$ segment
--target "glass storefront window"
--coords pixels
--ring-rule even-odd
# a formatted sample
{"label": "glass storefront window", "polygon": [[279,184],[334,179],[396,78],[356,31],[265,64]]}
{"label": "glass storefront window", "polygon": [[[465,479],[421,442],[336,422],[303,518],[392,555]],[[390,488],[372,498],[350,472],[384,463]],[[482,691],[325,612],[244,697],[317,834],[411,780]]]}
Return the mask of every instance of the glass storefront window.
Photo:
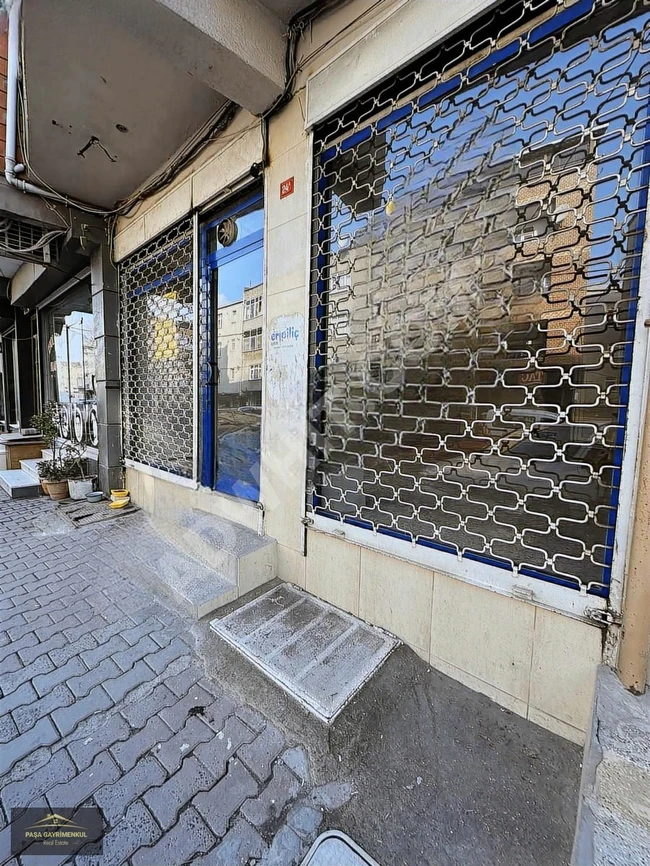
{"label": "glass storefront window", "polygon": [[566,29],[561,16],[520,32],[525,3],[507,5],[515,28],[503,48],[483,57],[462,40],[452,52],[454,71],[427,59],[412,82],[420,89],[426,75],[434,86],[406,101],[400,78],[317,131],[314,175],[310,483],[308,506],[314,514],[448,554],[450,563],[463,558],[594,594],[607,595],[613,557],[631,369],[648,180],[648,54],[650,14],[644,4],[597,5],[586,15],[584,4],[572,4]]}
{"label": "glass storefront window", "polygon": [[64,295],[43,311],[42,317],[45,345],[45,399],[55,401],[61,407],[61,437],[92,446],[97,446],[96,380],[94,329],[90,288],[89,283],[83,283]]}

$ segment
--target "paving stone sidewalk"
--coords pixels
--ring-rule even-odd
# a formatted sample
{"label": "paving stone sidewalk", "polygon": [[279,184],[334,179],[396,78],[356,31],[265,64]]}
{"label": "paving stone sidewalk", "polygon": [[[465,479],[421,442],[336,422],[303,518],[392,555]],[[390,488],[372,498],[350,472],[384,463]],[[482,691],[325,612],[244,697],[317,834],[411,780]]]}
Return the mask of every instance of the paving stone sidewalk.
{"label": "paving stone sidewalk", "polygon": [[49,500],[0,500],[0,864],[39,866],[44,860],[27,854],[13,858],[10,848],[10,817],[30,806],[57,808],[98,805],[106,825],[103,856],[47,857],[48,866],[66,863],[143,866],[247,866],[255,863],[290,866],[300,861],[322,825],[329,790],[312,787],[306,753],[251,707],[240,704],[207,674],[195,648],[191,619],[132,579],[129,550],[150,540],[147,520],[140,514],[85,529],[65,531]]}

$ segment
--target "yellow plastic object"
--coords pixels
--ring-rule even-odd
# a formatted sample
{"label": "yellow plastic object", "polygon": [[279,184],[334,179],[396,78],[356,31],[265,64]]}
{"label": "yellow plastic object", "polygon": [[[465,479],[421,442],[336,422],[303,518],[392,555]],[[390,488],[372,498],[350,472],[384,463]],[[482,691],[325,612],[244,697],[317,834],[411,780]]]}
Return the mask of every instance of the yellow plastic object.
{"label": "yellow plastic object", "polygon": [[108,507],[113,509],[117,509],[125,507],[130,501],[130,497],[127,497],[119,499],[110,502]]}
{"label": "yellow plastic object", "polygon": [[117,498],[123,498],[128,497],[130,493],[129,490],[123,489],[111,489],[110,494]]}

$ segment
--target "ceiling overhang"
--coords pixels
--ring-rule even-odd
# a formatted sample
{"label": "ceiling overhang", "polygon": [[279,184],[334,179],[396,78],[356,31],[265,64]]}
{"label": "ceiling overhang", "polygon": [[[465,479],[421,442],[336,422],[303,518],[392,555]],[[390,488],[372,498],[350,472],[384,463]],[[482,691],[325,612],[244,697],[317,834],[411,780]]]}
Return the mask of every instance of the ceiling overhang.
{"label": "ceiling overhang", "polygon": [[257,115],[266,111],[282,92],[285,84],[286,23],[292,15],[311,4],[302,0],[110,0],[22,0],[22,46],[24,103],[22,143],[28,169],[21,177],[107,211],[137,191],[169,161],[189,139],[198,134],[225,103],[232,102]]}

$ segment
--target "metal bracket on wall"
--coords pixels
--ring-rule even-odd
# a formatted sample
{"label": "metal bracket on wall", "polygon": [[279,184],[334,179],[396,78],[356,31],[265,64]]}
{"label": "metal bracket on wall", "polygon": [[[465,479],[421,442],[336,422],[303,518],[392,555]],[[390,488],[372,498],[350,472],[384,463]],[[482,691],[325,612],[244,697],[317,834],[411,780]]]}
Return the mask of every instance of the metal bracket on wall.
{"label": "metal bracket on wall", "polygon": [[609,610],[593,609],[587,609],[586,614],[588,619],[603,628],[606,628],[612,625],[620,625],[622,622],[621,616]]}

